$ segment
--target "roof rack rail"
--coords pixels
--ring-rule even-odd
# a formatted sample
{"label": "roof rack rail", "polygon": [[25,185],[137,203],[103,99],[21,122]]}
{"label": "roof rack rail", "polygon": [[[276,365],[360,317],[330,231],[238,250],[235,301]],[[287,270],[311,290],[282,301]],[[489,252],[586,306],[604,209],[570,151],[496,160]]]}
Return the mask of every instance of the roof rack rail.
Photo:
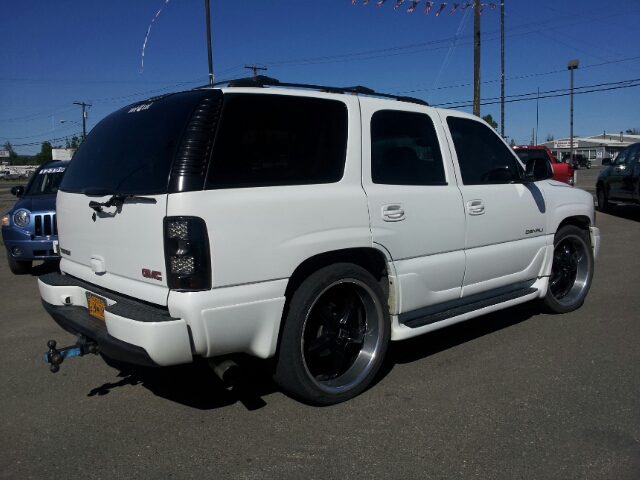
{"label": "roof rack rail", "polygon": [[[404,102],[413,103],[425,106],[430,106],[427,102],[418,98],[388,94],[376,92],[369,88],[363,86],[341,87],[325,86],[308,84],[290,83],[284,83],[274,78],[261,75],[257,76],[218,82],[213,85],[216,86],[225,84],[231,88],[250,87],[263,88],[272,86],[279,87],[285,87],[302,88],[316,90],[327,93],[352,94],[359,94],[393,99]],[[199,88],[206,88],[211,86],[207,85]]]}

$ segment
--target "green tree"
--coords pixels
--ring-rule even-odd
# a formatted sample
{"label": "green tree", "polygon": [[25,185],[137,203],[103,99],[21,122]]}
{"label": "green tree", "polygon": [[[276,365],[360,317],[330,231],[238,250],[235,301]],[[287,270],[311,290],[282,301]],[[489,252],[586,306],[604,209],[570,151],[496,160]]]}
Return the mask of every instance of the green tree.
{"label": "green tree", "polygon": [[481,118],[485,121],[495,129],[497,130],[498,126],[498,123],[493,119],[491,114],[488,114],[484,116]]}
{"label": "green tree", "polygon": [[77,136],[73,136],[70,141],[68,138],[65,138],[65,148],[68,149],[77,149],[83,141],[78,137]]}
{"label": "green tree", "polygon": [[6,141],[4,145],[4,150],[9,152],[9,161],[8,159],[9,164],[14,164],[14,163],[18,156],[13,147],[9,141]]}
{"label": "green tree", "polygon": [[546,138],[546,141],[549,142],[554,140],[554,136],[550,134],[548,134]]}
{"label": "green tree", "polygon": [[515,147],[516,145],[516,143],[514,139],[511,139],[510,144],[511,147]]}
{"label": "green tree", "polygon": [[50,142],[46,141],[42,143],[41,151],[35,155],[35,160],[36,164],[41,164],[47,161],[52,160],[52,147]]}
{"label": "green tree", "polygon": [[626,134],[631,135],[640,135],[640,129],[636,128],[632,128],[634,129],[628,129],[626,130]]}

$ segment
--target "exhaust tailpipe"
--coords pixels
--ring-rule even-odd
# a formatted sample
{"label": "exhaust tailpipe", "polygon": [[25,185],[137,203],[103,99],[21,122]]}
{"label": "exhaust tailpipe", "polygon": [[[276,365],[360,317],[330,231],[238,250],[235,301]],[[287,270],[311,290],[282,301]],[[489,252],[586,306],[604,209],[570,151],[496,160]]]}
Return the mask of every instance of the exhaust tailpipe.
{"label": "exhaust tailpipe", "polygon": [[220,379],[227,385],[234,385],[241,379],[241,371],[238,365],[233,360],[216,358],[209,358],[208,363],[209,365]]}

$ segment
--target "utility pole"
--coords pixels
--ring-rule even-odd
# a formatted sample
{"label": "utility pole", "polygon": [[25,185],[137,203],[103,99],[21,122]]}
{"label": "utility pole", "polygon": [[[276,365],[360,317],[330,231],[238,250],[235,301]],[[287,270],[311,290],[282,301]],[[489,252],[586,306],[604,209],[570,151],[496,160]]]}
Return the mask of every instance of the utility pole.
{"label": "utility pole", "polygon": [[253,76],[254,78],[257,77],[257,71],[262,70],[267,70],[267,67],[258,67],[254,64],[250,65],[246,65],[243,67],[249,69],[253,70]]}
{"label": "utility pole", "polygon": [[209,0],[205,0],[206,27],[207,39],[208,58],[209,78],[209,82],[210,86],[214,86],[214,79],[212,63],[212,56],[211,37],[210,14],[210,9]]}
{"label": "utility pole", "polygon": [[83,126],[82,138],[83,142],[86,137],[86,123],[87,113],[85,109],[87,107],[91,107],[92,105],[91,104],[87,104],[84,102],[73,102],[74,104],[79,105],[82,107],[82,128]]}
{"label": "utility pole", "polygon": [[505,120],[504,115],[505,93],[505,85],[504,62],[504,0],[501,3],[501,119],[500,123],[501,129],[501,136],[505,139],[504,132],[504,128]]}
{"label": "utility pole", "polygon": [[474,0],[474,91],[473,110],[473,114],[479,117],[480,115],[480,9],[481,7],[480,0]]}
{"label": "utility pole", "polygon": [[573,164],[574,157],[573,136],[573,91],[574,87],[573,76],[573,71],[578,68],[579,60],[575,59],[568,62],[568,66],[567,67],[570,72],[570,128],[570,164]]}

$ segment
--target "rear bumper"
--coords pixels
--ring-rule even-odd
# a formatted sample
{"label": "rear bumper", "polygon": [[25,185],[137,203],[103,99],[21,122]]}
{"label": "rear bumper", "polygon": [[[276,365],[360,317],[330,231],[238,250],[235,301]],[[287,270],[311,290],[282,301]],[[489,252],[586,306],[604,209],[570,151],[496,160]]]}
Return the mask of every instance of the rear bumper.
{"label": "rear bumper", "polygon": [[[99,345],[102,353],[111,358],[140,365],[165,366],[191,362],[193,357],[189,332],[185,320],[171,317],[166,309],[141,302],[104,290],[70,276],[55,272],[39,277],[38,283],[44,308],[61,327],[74,334],[81,333]],[[87,304],[87,292],[104,298],[107,303],[104,322],[90,315]]]}

